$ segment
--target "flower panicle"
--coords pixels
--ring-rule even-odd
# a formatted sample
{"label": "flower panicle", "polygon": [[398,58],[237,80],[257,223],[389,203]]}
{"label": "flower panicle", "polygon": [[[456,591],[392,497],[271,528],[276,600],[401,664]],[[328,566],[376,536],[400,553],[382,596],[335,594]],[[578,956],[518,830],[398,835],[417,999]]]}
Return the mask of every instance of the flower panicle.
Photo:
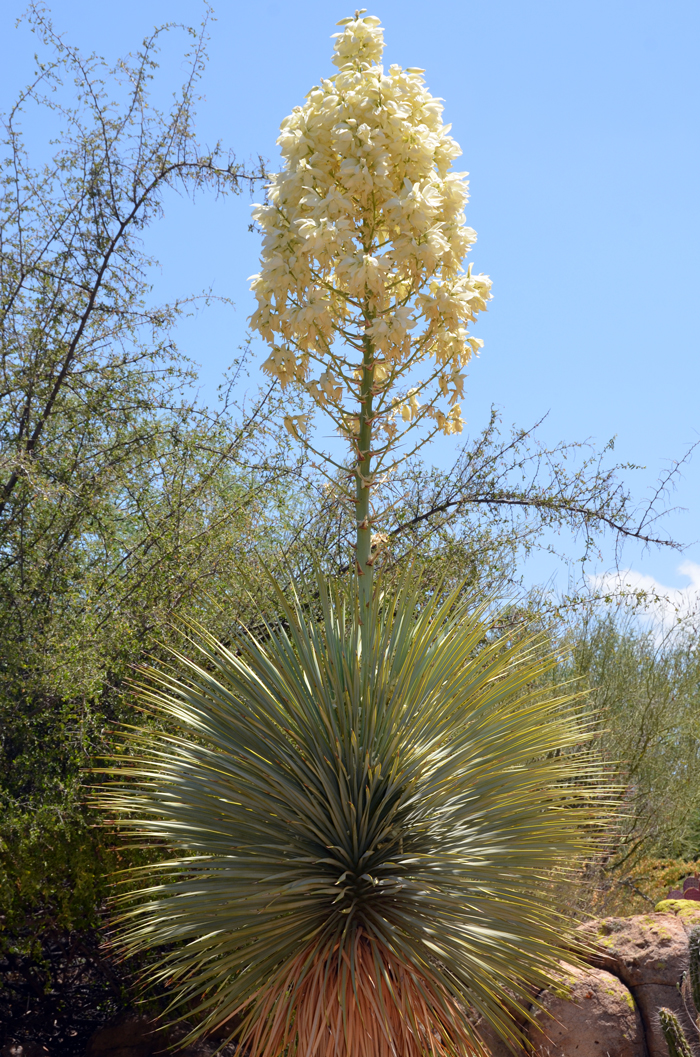
{"label": "flower panicle", "polygon": [[444,122],[442,102],[427,91],[421,68],[382,67],[383,33],[379,18],[360,13],[340,21],[334,40],[335,75],[320,82],[282,123],[278,141],[284,164],[268,185],[266,201],[254,207],[254,216],[264,235],[260,272],[251,278],[258,305],[250,322],[272,349],[262,368],[284,386],[293,384],[338,421],[348,420],[348,404],[360,400],[359,383],[353,387],[368,341],[373,349],[377,424],[395,436],[417,419],[416,399],[406,386],[396,419],[396,399],[389,390],[415,367],[427,361],[434,385],[421,390],[422,407],[437,429],[448,435],[460,431],[464,369],[483,344],[467,330],[491,299],[491,279],[462,266],[477,234],[466,224],[467,174],[451,169],[461,151]]}

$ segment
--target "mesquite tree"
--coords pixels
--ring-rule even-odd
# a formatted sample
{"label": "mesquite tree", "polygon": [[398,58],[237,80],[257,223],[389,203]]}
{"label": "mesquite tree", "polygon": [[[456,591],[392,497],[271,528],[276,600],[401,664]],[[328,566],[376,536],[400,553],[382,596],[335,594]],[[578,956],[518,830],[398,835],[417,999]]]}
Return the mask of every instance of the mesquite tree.
{"label": "mesquite tree", "polygon": [[255,526],[264,523],[266,541],[275,536],[272,496],[284,473],[285,444],[260,450],[276,402],[258,403],[243,420],[232,409],[208,410],[192,397],[192,366],[176,348],[176,323],[193,298],[163,304],[151,296],[152,261],[144,245],[174,192],[236,194],[257,178],[226,150],[202,148],[195,135],[197,85],[205,64],[206,27],[185,34],[187,55],[168,105],[162,111],[153,102],[166,74],[158,66],[160,47],[183,30],[172,26],[153,30],[134,53],[115,65],[77,49],[55,30],[42,4],[32,4],[26,17],[39,42],[38,73],[0,120],[0,622],[0,902],[5,929],[22,929],[32,945],[41,928],[72,930],[95,918],[102,899],[94,833],[87,828],[80,771],[90,753],[110,738],[105,722],[123,707],[118,687],[129,665],[162,642],[174,613],[210,611],[211,597],[220,591],[231,614],[236,553],[266,546]]}

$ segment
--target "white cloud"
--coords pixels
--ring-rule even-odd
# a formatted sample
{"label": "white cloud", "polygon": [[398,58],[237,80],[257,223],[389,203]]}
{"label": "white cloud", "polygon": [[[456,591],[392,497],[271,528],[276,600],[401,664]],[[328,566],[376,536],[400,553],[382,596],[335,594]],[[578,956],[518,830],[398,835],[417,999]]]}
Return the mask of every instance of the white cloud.
{"label": "white cloud", "polygon": [[666,586],[652,576],[631,569],[589,577],[589,582],[593,593],[614,596],[633,593],[638,596],[640,606],[639,615],[647,622],[666,631],[683,618],[700,613],[700,564],[686,560],[677,567],[677,572],[691,581],[687,586],[679,588]]}

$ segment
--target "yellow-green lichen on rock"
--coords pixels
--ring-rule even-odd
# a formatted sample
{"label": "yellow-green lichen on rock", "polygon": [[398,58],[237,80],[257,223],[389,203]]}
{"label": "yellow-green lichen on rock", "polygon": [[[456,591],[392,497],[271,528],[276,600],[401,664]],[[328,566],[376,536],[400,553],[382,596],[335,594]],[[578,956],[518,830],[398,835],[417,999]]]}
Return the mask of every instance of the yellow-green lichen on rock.
{"label": "yellow-green lichen on rock", "polygon": [[627,988],[620,984],[611,988],[606,988],[605,993],[625,1002],[632,1011],[636,1009],[633,997]]}
{"label": "yellow-green lichen on rock", "polygon": [[676,899],[663,899],[655,907],[655,913],[661,913],[672,914],[692,924],[700,924],[700,902],[696,900]]}

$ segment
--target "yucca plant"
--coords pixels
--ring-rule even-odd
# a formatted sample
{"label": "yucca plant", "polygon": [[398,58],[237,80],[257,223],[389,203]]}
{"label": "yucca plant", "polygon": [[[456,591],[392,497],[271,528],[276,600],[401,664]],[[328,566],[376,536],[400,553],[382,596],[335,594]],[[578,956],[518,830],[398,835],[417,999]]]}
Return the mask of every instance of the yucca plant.
{"label": "yucca plant", "polygon": [[351,511],[356,530],[353,574],[333,585],[325,579],[279,594],[280,620],[255,634],[243,630],[227,648],[200,629],[170,670],[151,671],[139,692],[154,721],[130,732],[97,802],[140,841],[171,846],[174,855],[144,874],[142,891],[124,896],[112,941],[124,954],[166,948],[148,979],[171,996],[171,1009],[196,1016],[194,1036],[224,1027],[250,1057],[403,1057],[467,1055],[481,1050],[477,1021],[482,1017],[506,1039],[518,1039],[512,1009],[527,1010],[531,993],[553,982],[570,939],[565,920],[550,905],[548,884],[588,845],[587,822],[597,814],[597,766],[580,746],[585,737],[572,702],[543,693],[537,680],[554,662],[538,639],[509,641],[491,635],[484,604],[423,589],[411,570],[389,590],[375,574],[375,562],[387,558],[390,509],[377,504],[382,483],[432,435],[460,433],[464,368],[482,343],[466,330],[490,300],[490,279],[461,267],[476,234],[465,225],[466,174],[450,171],[459,151],[418,68],[381,67],[383,41],[379,19],[359,12],[339,24],[332,77],[323,79],[284,122],[279,142],[284,163],[254,216],[265,235],[252,324],[271,347],[263,368],[328,416],[347,449],[322,449],[308,414],[286,416],[288,429],[325,467],[331,493]]}
{"label": "yucca plant", "polygon": [[192,636],[199,660],[179,654],[172,672],[150,670],[138,696],[159,724],[125,731],[125,751],[106,768],[111,778],[96,799],[138,841],[165,843],[176,853],[142,873],[143,891],[126,895],[112,943],[126,955],[169,944],[148,980],[171,995],[171,1009],[195,1011],[198,1036],[227,1023],[242,1048],[257,1056],[385,1057],[475,1053],[481,1046],[473,1015],[484,1017],[506,1040],[518,1037],[508,1009],[528,1007],[531,992],[551,984],[568,939],[564,920],[549,903],[547,881],[580,855],[595,804],[596,767],[581,745],[586,739],[570,699],[543,695],[537,681],[554,662],[538,638],[510,642],[489,632],[485,607],[455,593],[425,599],[413,571],[388,595],[375,594],[363,632],[357,587],[329,586],[323,576],[308,590],[279,595],[282,618],[262,635],[244,632],[227,648],[202,631]]}

